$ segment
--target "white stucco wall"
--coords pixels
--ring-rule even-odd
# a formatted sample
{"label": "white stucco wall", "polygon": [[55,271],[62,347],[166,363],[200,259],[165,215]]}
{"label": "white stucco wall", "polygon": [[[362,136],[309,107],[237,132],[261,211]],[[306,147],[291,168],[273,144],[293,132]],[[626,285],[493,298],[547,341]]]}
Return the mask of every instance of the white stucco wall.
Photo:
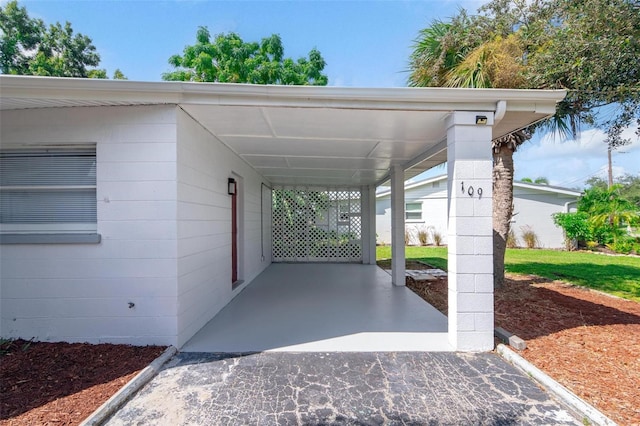
{"label": "white stucco wall", "polygon": [[0,138],[3,148],[15,145],[96,144],[97,160],[97,232],[103,237],[100,244],[33,244],[1,245],[0,276],[0,332],[3,337],[19,337],[44,341],[103,342],[146,344],[176,344],[177,318],[176,169],[176,108],[171,106],[61,108],[3,111]]}
{"label": "white stucco wall", "polygon": [[[439,233],[442,238],[442,244],[446,244],[447,238],[447,193],[446,180],[434,183],[429,183],[418,188],[410,189],[405,192],[405,203],[418,202],[422,202],[422,220],[411,220],[407,219],[405,222],[405,229],[409,232],[411,244],[418,245],[419,243],[417,232],[424,229],[430,233],[429,244],[433,244],[432,236],[434,231]],[[381,244],[390,244],[391,239],[390,226],[391,207],[390,206],[390,197],[388,196],[378,197],[376,201],[376,224],[377,242]]]}
{"label": "white stucco wall", "polygon": [[523,228],[528,226],[536,233],[541,248],[562,248],[565,246],[564,242],[563,231],[553,223],[552,214],[560,212],[568,212],[566,202],[573,202],[568,207],[571,211],[575,211],[577,197],[573,196],[556,193],[545,193],[531,189],[521,188],[514,188],[514,215],[512,221],[511,228],[515,233],[519,246],[524,247],[525,244],[522,238]]}
{"label": "white stucco wall", "polygon": [[[570,211],[575,211],[577,196],[514,186],[514,214],[512,226],[520,246],[524,246],[522,235],[523,227],[529,226],[537,235],[540,248],[564,248],[563,231],[553,223],[552,214],[567,211],[566,202],[573,202],[569,205]],[[411,244],[418,245],[417,231],[431,227],[439,232],[443,237],[443,243],[446,244],[447,222],[447,198],[446,179],[407,189],[405,194],[406,202],[422,201],[422,221],[406,220],[406,227],[411,236]],[[390,199],[388,195],[376,198],[376,221],[377,243],[390,244]],[[430,238],[429,243],[434,243]]]}
{"label": "white stucco wall", "polygon": [[[217,313],[251,281],[271,263],[270,191],[262,189],[262,177],[246,163],[181,110],[178,114],[178,162],[177,166],[178,190],[177,212],[178,216],[177,264],[178,282],[178,346],[182,345]],[[234,177],[238,183],[239,237],[238,245],[239,261],[238,280],[244,280],[243,284],[232,291],[231,272],[231,197],[227,192],[228,177]],[[261,237],[261,201],[263,205],[264,259],[262,258]]]}

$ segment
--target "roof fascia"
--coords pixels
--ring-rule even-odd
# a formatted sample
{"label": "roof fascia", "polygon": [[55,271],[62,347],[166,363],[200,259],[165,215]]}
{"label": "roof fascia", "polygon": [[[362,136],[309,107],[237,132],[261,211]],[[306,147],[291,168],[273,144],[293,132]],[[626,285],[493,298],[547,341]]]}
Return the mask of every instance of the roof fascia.
{"label": "roof fascia", "polygon": [[138,82],[134,81],[1,75],[0,84],[2,97],[91,100],[110,102],[125,102],[155,104],[172,104],[177,103],[194,104],[264,106],[400,110],[431,111],[454,111],[458,110],[495,111],[497,101],[507,101],[507,111],[553,111],[557,102],[564,98],[566,91],[558,90],[467,89],[455,88],[366,88],[319,86],[293,86],[182,82]]}
{"label": "roof fascia", "polygon": [[516,187],[541,191],[544,192],[556,193],[561,194],[574,196],[578,197],[582,195],[582,191],[577,191],[565,188],[558,187],[539,184],[533,184],[525,182],[515,181],[513,183],[514,188]]}
{"label": "roof fascia", "polygon": [[[434,182],[442,181],[447,179],[447,174],[442,174],[444,175],[440,175],[422,180],[417,182],[410,183],[405,185],[405,191],[421,187]],[[376,198],[380,198],[391,194],[391,190],[381,192],[376,194]]]}

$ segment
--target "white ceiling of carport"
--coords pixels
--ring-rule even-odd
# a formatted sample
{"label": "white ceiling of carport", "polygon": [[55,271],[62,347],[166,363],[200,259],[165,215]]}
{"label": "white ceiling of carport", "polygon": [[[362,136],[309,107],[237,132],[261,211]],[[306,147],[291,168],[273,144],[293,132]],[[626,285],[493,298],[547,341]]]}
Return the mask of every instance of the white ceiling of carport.
{"label": "white ceiling of carport", "polygon": [[[244,159],[271,182],[281,184],[361,185],[378,182],[387,175],[392,164],[404,164],[443,140],[443,122],[448,112],[368,110],[317,108],[258,107],[195,105],[182,105],[184,109],[220,140]],[[436,160],[436,164],[446,160],[446,153],[442,151]]]}

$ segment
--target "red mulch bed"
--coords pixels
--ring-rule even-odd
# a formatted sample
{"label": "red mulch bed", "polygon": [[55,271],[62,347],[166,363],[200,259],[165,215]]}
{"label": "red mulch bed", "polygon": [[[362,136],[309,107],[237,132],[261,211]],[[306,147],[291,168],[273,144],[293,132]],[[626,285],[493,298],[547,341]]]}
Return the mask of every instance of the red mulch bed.
{"label": "red mulch bed", "polygon": [[[537,277],[508,274],[504,288],[495,292],[495,324],[526,340],[527,349],[517,352],[529,361],[620,425],[640,425],[640,303],[622,299],[558,281],[552,281]],[[428,282],[417,282],[407,278],[407,285],[415,292],[442,312],[447,314],[447,279]],[[409,269],[425,269],[423,264],[407,264]]]}
{"label": "red mulch bed", "polygon": [[74,343],[34,343],[22,340],[17,340],[0,344],[0,425],[77,425],[113,395],[118,390],[164,351],[165,347],[153,346],[139,347],[124,345]]}

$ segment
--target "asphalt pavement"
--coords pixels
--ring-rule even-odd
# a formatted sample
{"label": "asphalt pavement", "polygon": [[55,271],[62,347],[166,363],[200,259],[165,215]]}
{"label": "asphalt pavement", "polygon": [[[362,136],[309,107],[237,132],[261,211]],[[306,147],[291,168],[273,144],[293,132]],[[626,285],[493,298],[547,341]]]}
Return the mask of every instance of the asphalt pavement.
{"label": "asphalt pavement", "polygon": [[400,352],[364,353],[345,352],[313,353],[262,352],[254,354],[179,353],[168,362],[157,375],[107,421],[107,425],[430,425],[577,425],[582,424],[528,377],[493,353]]}

